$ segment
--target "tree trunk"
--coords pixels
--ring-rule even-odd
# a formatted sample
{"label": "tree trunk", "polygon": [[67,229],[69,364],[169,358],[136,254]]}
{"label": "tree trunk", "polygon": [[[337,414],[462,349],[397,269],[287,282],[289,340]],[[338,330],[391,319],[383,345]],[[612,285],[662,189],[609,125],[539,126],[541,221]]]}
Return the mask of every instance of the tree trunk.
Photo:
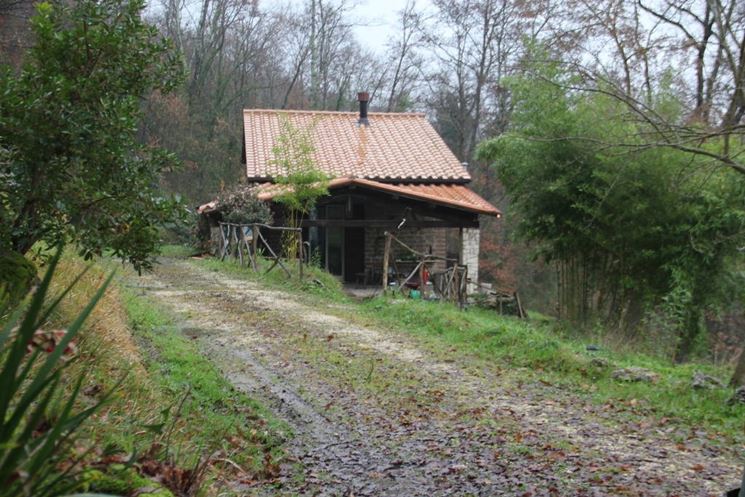
{"label": "tree trunk", "polygon": [[745,346],[740,354],[736,369],[731,379],[730,384],[733,387],[745,386]]}
{"label": "tree trunk", "polygon": [[625,336],[630,338],[636,335],[639,326],[644,316],[644,303],[642,297],[636,292],[632,292],[630,295],[624,318],[623,326]]}
{"label": "tree trunk", "polygon": [[690,357],[697,337],[698,337],[701,327],[702,310],[695,303],[691,303],[686,316],[684,329],[682,331],[683,335],[675,355],[675,363],[681,363],[686,362]]}

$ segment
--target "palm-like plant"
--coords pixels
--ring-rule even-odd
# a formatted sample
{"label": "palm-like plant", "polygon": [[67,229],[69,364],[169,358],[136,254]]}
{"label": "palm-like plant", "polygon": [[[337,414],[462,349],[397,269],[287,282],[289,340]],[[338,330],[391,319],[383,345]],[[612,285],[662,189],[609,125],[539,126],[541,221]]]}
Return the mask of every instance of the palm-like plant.
{"label": "palm-like plant", "polygon": [[[83,323],[104,293],[113,275],[109,276],[77,318],[64,332],[45,333],[39,329],[82,275],[46,306],[51,281],[61,255],[60,248],[50,262],[44,278],[28,304],[15,311],[0,330],[0,432],[0,497],[44,497],[63,494],[73,490],[75,464],[61,465],[75,437],[76,429],[98,409],[105,399],[86,409],[76,410],[75,403],[84,377],[77,378],[69,395],[61,394],[63,370],[69,362],[65,360]],[[56,406],[54,418],[50,421],[50,409]]]}

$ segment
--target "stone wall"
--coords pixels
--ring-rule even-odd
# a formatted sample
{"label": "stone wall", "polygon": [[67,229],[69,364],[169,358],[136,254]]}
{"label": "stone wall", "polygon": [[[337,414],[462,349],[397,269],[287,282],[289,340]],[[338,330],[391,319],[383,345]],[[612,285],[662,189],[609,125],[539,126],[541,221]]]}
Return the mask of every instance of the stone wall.
{"label": "stone wall", "polygon": [[461,252],[460,257],[461,263],[468,267],[468,276],[472,283],[467,290],[470,292],[474,292],[477,286],[479,274],[478,273],[480,234],[480,230],[477,228],[464,228],[460,231],[462,236],[461,243]]}
{"label": "stone wall", "polygon": [[[431,253],[436,256],[444,258],[447,256],[447,231],[457,229],[445,228],[413,228],[402,230],[397,236],[401,241],[413,249],[423,253]],[[365,228],[365,266],[382,273],[382,269],[385,240],[384,229],[380,228]],[[394,241],[392,245],[393,252],[400,257],[410,253]],[[432,271],[443,271],[446,267],[445,261],[437,261],[433,266]]]}

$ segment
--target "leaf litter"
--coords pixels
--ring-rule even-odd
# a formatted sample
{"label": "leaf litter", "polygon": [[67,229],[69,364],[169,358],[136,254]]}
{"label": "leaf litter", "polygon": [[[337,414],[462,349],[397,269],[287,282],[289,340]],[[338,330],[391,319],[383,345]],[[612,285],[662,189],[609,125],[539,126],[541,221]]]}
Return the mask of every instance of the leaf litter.
{"label": "leaf litter", "polygon": [[442,496],[557,495],[718,496],[739,482],[738,448],[728,450],[713,442],[713,435],[676,426],[669,420],[655,420],[635,413],[636,406],[593,405],[555,386],[530,381],[517,386],[503,384],[497,372],[473,372],[459,359],[440,360],[405,334],[359,326],[314,306],[299,302],[292,294],[263,288],[257,283],[206,270],[185,261],[165,259],[155,272],[131,282],[145,293],[169,308],[235,386],[256,398],[289,424],[295,435],[286,443],[287,456],[263,484],[227,482],[240,495],[397,496]]}

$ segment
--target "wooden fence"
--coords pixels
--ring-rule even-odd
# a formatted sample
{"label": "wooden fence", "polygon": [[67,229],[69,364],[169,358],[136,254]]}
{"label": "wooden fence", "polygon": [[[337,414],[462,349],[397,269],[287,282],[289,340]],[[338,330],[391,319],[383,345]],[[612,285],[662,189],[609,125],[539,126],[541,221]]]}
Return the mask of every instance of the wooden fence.
{"label": "wooden fence", "polygon": [[[384,292],[390,290],[404,292],[418,274],[418,284],[422,299],[428,297],[428,290],[425,275],[429,275],[432,282],[432,290],[438,298],[454,302],[462,308],[466,303],[467,296],[468,270],[467,266],[459,265],[457,260],[422,253],[410,247],[389,232],[385,232],[385,246],[384,250],[382,283]],[[395,259],[391,259],[392,247],[392,242],[395,242],[415,258],[416,263],[414,269],[404,274],[403,278],[398,270]],[[454,263],[443,272],[435,273],[431,271],[434,263],[440,261]],[[389,288],[389,268],[394,269],[393,274],[397,281],[394,289]]]}
{"label": "wooden fence", "polygon": [[[408,246],[391,233],[386,232],[383,266],[383,292],[390,291],[404,292],[418,274],[417,282],[422,298],[427,298],[428,289],[425,283],[425,274],[429,274],[432,285],[432,290],[437,298],[457,303],[460,308],[464,307],[467,301],[468,275],[468,266],[460,265],[456,259],[445,258],[419,252]],[[527,313],[523,307],[517,292],[498,289],[494,290],[481,285],[475,301],[480,305],[492,308],[502,314],[514,315],[521,318],[527,318]],[[396,265],[395,259],[391,258],[393,242],[402,247],[405,251],[414,256],[416,263],[413,270],[404,273],[403,278]],[[437,260],[453,264],[444,271],[438,272],[429,271]],[[396,279],[396,285],[393,289],[389,287],[389,268],[393,269],[392,273]]]}
{"label": "wooden fence", "polygon": [[272,271],[276,267],[280,267],[291,278],[291,273],[281,258],[281,254],[277,254],[263,235],[261,229],[296,233],[298,270],[299,279],[303,277],[304,247],[301,228],[280,227],[263,224],[242,224],[219,222],[221,237],[220,257],[222,261],[229,256],[240,261],[241,266],[248,264],[255,272],[259,271],[257,256],[261,252],[272,261],[272,265],[264,273]]}

